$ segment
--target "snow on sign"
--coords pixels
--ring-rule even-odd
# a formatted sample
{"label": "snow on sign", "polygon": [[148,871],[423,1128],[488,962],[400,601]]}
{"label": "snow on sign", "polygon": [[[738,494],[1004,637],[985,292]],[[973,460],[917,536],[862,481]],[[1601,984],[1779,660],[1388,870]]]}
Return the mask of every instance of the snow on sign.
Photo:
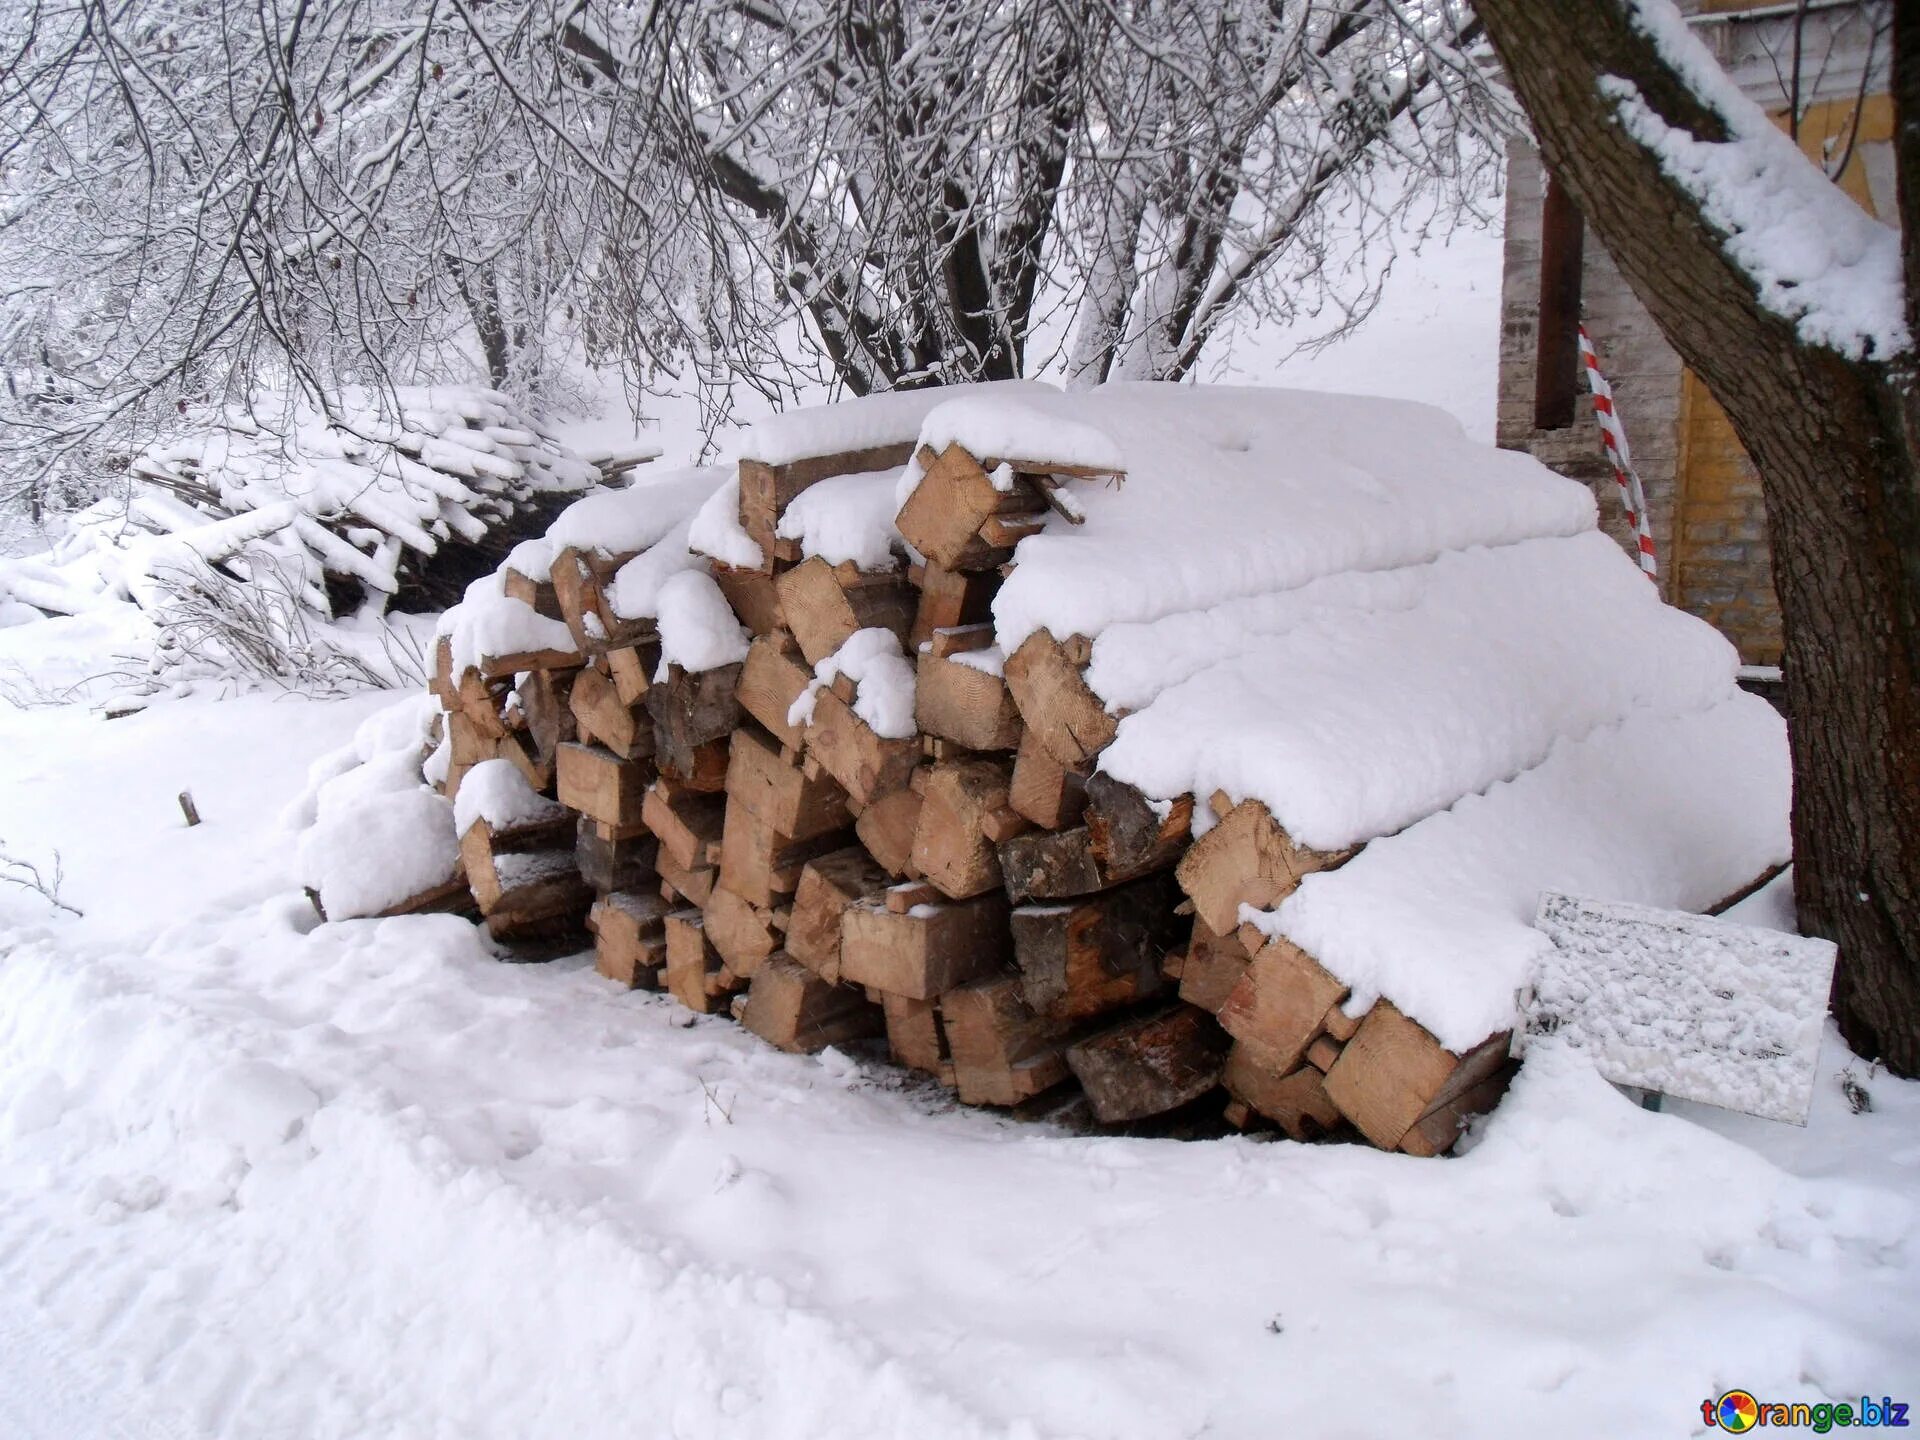
{"label": "snow on sign", "polygon": [[1603,1077],[1624,1084],[1794,1124],[1806,1124],[1836,950],[1832,943],[1642,905],[1593,901],[1551,893],[1541,897],[1535,925],[1552,943],[1522,1004],[1528,1035],[1554,1034],[1564,1043],[1588,1053]]}

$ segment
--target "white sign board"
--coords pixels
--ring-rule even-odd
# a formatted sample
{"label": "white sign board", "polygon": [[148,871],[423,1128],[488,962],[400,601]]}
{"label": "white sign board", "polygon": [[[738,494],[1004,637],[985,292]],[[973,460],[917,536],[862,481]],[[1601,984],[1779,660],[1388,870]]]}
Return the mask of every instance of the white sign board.
{"label": "white sign board", "polygon": [[1552,1034],[1588,1054],[1602,1075],[1618,1083],[1786,1122],[1806,1124],[1837,950],[1831,943],[1684,913],[1624,903],[1591,901],[1550,893],[1542,896],[1535,924],[1553,944],[1521,1004],[1528,1035]]}

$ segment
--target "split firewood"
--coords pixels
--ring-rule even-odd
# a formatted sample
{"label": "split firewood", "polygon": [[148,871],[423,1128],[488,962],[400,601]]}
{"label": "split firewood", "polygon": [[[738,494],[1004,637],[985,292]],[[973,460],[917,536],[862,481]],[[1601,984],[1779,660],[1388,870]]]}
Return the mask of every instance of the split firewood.
{"label": "split firewood", "polygon": [[1072,829],[1050,832],[1042,831],[1014,837],[998,847],[1000,862],[1006,891],[1014,903],[1066,899],[1097,892],[1110,884],[1093,857],[1090,831],[1083,825]]}
{"label": "split firewood", "polygon": [[559,620],[565,619],[558,603],[556,592],[551,580],[538,580],[510,567],[502,569],[504,595],[508,598],[521,601],[545,618]]}
{"label": "split firewood", "polygon": [[785,625],[776,578],[771,567],[756,570],[716,564],[712,568],[713,577],[736,616],[756,636],[765,635]]}
{"label": "split firewood", "polygon": [[1076,770],[1062,766],[1040,741],[1034,731],[1023,728],[1011,782],[1009,803],[1014,810],[1043,830],[1059,830],[1078,825],[1082,819],[1086,801],[1086,778]]}
{"label": "split firewood", "polygon": [[898,739],[879,736],[853,709],[850,704],[830,688],[815,695],[813,716],[805,729],[805,742],[809,758],[815,761],[843,787],[854,806],[863,809],[888,794],[906,788],[921,755],[917,737]]}
{"label": "split firewood", "polygon": [[1280,1126],[1293,1140],[1313,1140],[1340,1128],[1345,1118],[1327,1094],[1323,1072],[1309,1065],[1283,1075],[1263,1063],[1253,1051],[1236,1040],[1228,1056],[1221,1083],[1238,1100]]}
{"label": "split firewood", "polygon": [[555,555],[550,572],[560,613],[583,656],[653,638],[655,623],[651,617],[632,619],[617,615],[608,596],[614,575],[632,557],[632,553],[607,556],[597,552],[568,548]]}
{"label": "split firewood", "polygon": [[1510,1034],[1502,1031],[1461,1056],[1447,1050],[1425,1029],[1385,999],[1375,1002],[1325,1078],[1328,1093],[1344,1115],[1378,1148],[1396,1149],[1415,1122],[1435,1108],[1446,1104],[1498,1071],[1508,1060]]}
{"label": "split firewood", "polygon": [[747,808],[736,797],[729,797],[725,811],[721,844],[720,883],[742,897],[766,909],[781,905],[797,888],[802,868],[809,859],[844,846],[852,837],[845,829],[798,837],[779,832]]}
{"label": "split firewood", "polygon": [[1518,1069],[1517,1062],[1509,1061],[1488,1076],[1458,1093],[1437,1101],[1407,1130],[1398,1147],[1403,1153],[1428,1158],[1448,1153],[1458,1141],[1465,1125],[1473,1117],[1491,1110],[1504,1095]]}
{"label": "split firewood", "polygon": [[1067,1048],[1065,1059],[1084,1089],[1096,1119],[1103,1123],[1123,1123],[1166,1113],[1194,1101],[1214,1088],[1221,1078],[1231,1041],[1210,1016],[1193,1006],[1177,1002],[1147,1015],[1130,1017]]}
{"label": "split firewood", "polygon": [[743,666],[738,663],[700,672],[689,672],[674,664],[666,678],[649,685],[645,707],[653,721],[655,758],[659,768],[685,778],[713,769],[710,758],[703,763],[700,747],[726,739],[739,724],[742,716],[735,695]]}
{"label": "split firewood", "polygon": [[1154,997],[1168,986],[1160,965],[1168,949],[1177,944],[1182,925],[1173,913],[1174,890],[1169,878],[1158,876],[1075,902],[1018,908],[1011,913],[1011,928],[1024,999],[1037,1014],[1050,1019],[1075,1021]]}
{"label": "split firewood", "polygon": [[621,703],[631,706],[643,705],[659,660],[659,645],[655,642],[642,642],[634,645],[608,648],[602,657]]}
{"label": "split firewood", "polygon": [[1035,1016],[1021,997],[1019,982],[1011,976],[998,975],[958,986],[939,998],[940,1019],[960,1100],[969,1104],[1010,1106],[1019,1104],[1068,1079],[1065,1026]]}
{"label": "split firewood", "polygon": [[669,891],[686,906],[703,907],[709,903],[717,881],[718,863],[693,866],[681,866],[663,845],[656,860],[656,864],[664,893]]}
{"label": "split firewood", "polygon": [[890,1056],[895,1063],[939,1078],[945,1083],[953,1083],[953,1067],[937,1005],[933,1001],[916,999],[892,993],[876,991],[880,996]]}
{"label": "split firewood", "polygon": [[1310,1065],[1324,1073],[1330,1070],[1343,1048],[1339,1042],[1323,1032],[1315,1038],[1308,1048],[1305,1057]]}
{"label": "split firewood", "polygon": [[903,914],[890,910],[883,901],[864,897],[846,906],[842,917],[841,974],[844,980],[927,1001],[966,981],[999,970],[1012,959],[1009,907],[1002,894],[990,893],[966,901],[919,905]]}
{"label": "split firewood", "polygon": [[1197,916],[1193,922],[1191,936],[1179,977],[1179,991],[1181,999],[1217,1015],[1246,973],[1252,957],[1236,932],[1217,936]]}
{"label": "split firewood", "polygon": [[476,669],[468,669],[459,674],[455,682],[458,709],[474,726],[480,734],[498,739],[509,732],[501,714],[508,692],[505,682],[491,682]]}
{"label": "split firewood", "polygon": [[575,853],[577,866],[582,876],[596,893],[637,890],[655,878],[659,842],[644,825],[625,827],[611,826],[581,814],[575,834]]}
{"label": "split firewood", "polygon": [[741,1020],[744,1026],[778,1048],[791,1053],[810,1053],[885,1032],[884,1012],[855,987],[831,984],[783,954],[774,954],[764,960],[752,978]]}
{"label": "split firewood", "polygon": [[525,731],[515,731],[503,736],[497,745],[497,755],[509,761],[521,774],[531,788],[542,794],[553,792],[556,782],[558,750],[546,758],[539,755],[530,736]]}
{"label": "split firewood", "polygon": [[923,475],[896,518],[897,528],[914,549],[934,563],[951,570],[976,571],[990,570],[1011,558],[1011,546],[995,546],[980,535],[981,527],[991,516],[1033,514],[1046,509],[1046,503],[1029,485],[1018,481],[1006,492],[996,488],[990,475],[966,450],[956,444],[937,454],[924,447],[918,454]]}
{"label": "split firewood", "polygon": [[788,722],[791,707],[812,681],[812,672],[796,654],[783,649],[779,637],[756,637],[749,649],[737,688],[737,703],[785,747],[797,749],[803,744],[803,727]]}
{"label": "split firewood", "polygon": [[651,721],[643,709],[639,713],[621,700],[610,677],[594,667],[586,667],[577,672],[570,690],[569,708],[578,725],[591,732],[597,741],[622,759],[650,758],[654,749]]}
{"label": "split firewood", "polygon": [[862,810],[855,825],[857,838],[877,863],[890,875],[897,878],[915,875],[912,853],[922,805],[920,789],[910,786],[888,794]]}
{"label": "split firewood", "polygon": [[780,949],[791,911],[760,906],[731,891],[722,880],[713,890],[703,910],[707,938],[732,974],[744,979],[751,979],[768,956]]}
{"label": "split firewood", "polygon": [[452,639],[449,634],[440,634],[434,642],[433,663],[427,689],[441,702],[442,709],[451,712],[459,707],[461,698],[454,670]]}
{"label": "split firewood", "polygon": [[986,818],[1006,805],[1010,772],[1009,766],[987,760],[972,760],[936,765],[930,768],[923,789],[911,856],[912,868],[951,899],[963,899],[1000,887],[1002,876],[998,852],[985,832]]}
{"label": "split firewood", "polygon": [[512,854],[563,852],[571,842],[574,826],[572,814],[552,806],[554,812],[516,825],[496,827],[483,818],[476,819],[459,838],[460,863],[483,914],[498,908],[509,884],[501,878],[499,863]]}
{"label": "split firewood", "polygon": [[936,631],[990,621],[992,601],[1003,580],[996,572],[969,572],[952,570],[933,562],[926,562],[910,572],[920,595],[908,641],[915,647],[930,642]]}
{"label": "split firewood", "polygon": [[1218,1013],[1221,1025],[1271,1071],[1285,1075],[1297,1069],[1323,1027],[1326,1015],[1348,995],[1348,988],[1309,955],[1285,939],[1273,939],[1258,952]]}
{"label": "split firewood", "polygon": [[1175,864],[1187,849],[1191,833],[1193,806],[1191,795],[1160,804],[1150,800],[1135,787],[1100,771],[1088,778],[1085,817],[1096,861],[1107,873],[1143,873]]}
{"label": "split firewood", "polygon": [[446,723],[451,762],[456,765],[471,766],[496,757],[501,737],[488,733],[464,711],[455,711],[448,715]]}
{"label": "split firewood", "polygon": [[571,678],[562,673],[537,670],[526,673],[515,687],[525,719],[527,734],[537,758],[546,762],[553,758],[560,744],[575,738],[576,730],[570,702]]}
{"label": "split firewood", "polygon": [[1353,1037],[1363,1020],[1363,1016],[1348,1016],[1340,1006],[1335,1006],[1327,1014],[1323,1022],[1325,1033],[1333,1039],[1343,1045]]}
{"label": "split firewood", "polygon": [[886,628],[905,644],[911,630],[917,598],[897,571],[863,572],[852,566],[837,567],[816,556],[777,576],[781,615],[808,662],[815,666],[839,649],[855,631],[865,628]]}
{"label": "split firewood", "polygon": [[656,775],[653,761],[645,759],[624,760],[604,748],[569,742],[560,746],[556,753],[558,794],[561,803],[595,820],[620,829],[629,829],[641,823],[644,794]]}
{"label": "split firewood", "polygon": [[965,651],[942,656],[936,644],[920,654],[916,670],[915,719],[920,730],[975,751],[1012,750],[1021,743],[1023,724],[1002,674],[967,659]]}
{"label": "split firewood", "polygon": [[810,776],[795,758],[786,757],[777,743],[748,725],[734,732],[725,789],[727,794],[778,832],[797,839],[846,828],[853,820],[846,807],[846,792],[823,770]]}
{"label": "split firewood", "polygon": [[728,971],[706,935],[704,918],[699,910],[676,910],[665,915],[666,957],[664,972],[666,988],[681,1004],[701,1014],[726,1011],[732,995],[740,988],[740,981]]}
{"label": "split firewood", "polygon": [[858,845],[813,858],[804,865],[794,897],[786,944],[788,955],[830,983],[841,980],[841,939],[843,914],[854,901],[871,896],[883,903],[890,876]]}
{"label": "split firewood", "polygon": [[777,522],[794,498],[818,481],[836,476],[899,469],[913,456],[912,443],[887,445],[773,465],[752,459],[742,459],[738,465],[740,525],[767,556],[775,553]]}
{"label": "split firewood", "polygon": [[595,934],[596,970],[605,977],[631,989],[659,989],[666,960],[665,918],[669,907],[657,894],[626,889],[601,896],[588,915],[588,928]]}
{"label": "split firewood", "polygon": [[683,868],[718,865],[726,804],[724,794],[706,794],[655,781],[643,800],[642,815],[647,828],[657,837],[664,852]]}
{"label": "split firewood", "polygon": [[1118,722],[1088,686],[1082,674],[1084,662],[1072,658],[1079,647],[1058,641],[1043,629],[1032,634],[1005,661],[1005,680],[1028,730],[1059,764],[1071,769],[1085,765],[1112,741]]}
{"label": "split firewood", "polygon": [[1319,852],[1295,844],[1260,801],[1245,801],[1235,806],[1220,822],[1195,842],[1178,867],[1179,883],[1194,903],[1195,911],[1215,932],[1224,933],[1240,924],[1239,907],[1271,908],[1292,891],[1306,874],[1342,865],[1355,851]]}

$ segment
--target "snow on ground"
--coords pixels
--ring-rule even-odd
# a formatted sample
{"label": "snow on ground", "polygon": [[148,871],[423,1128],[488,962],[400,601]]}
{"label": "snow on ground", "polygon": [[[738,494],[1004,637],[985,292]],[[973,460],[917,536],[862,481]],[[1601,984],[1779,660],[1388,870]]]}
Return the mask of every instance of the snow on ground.
{"label": "snow on ground", "polygon": [[[1351,1147],[1086,1137],[953,1107],[867,1058],[781,1056],[733,1025],[611,988],[579,957],[537,967],[499,964],[479,930],[450,916],[318,925],[293,882],[295,835],[279,824],[312,759],[343,745],[387,696],[340,701],[188,699],[108,722],[74,708],[0,711],[0,832],[15,853],[63,856],[73,920],[16,891],[0,897],[0,1340],[0,1426],[23,1436],[843,1436],[1176,1437],[1701,1433],[1699,1402],[1735,1385],[1782,1400],[1911,1395],[1920,1379],[1920,1090],[1850,1064],[1876,1108],[1852,1115],[1836,1082],[1849,1057],[1829,1035],[1812,1125],[1803,1132],[1690,1107],[1651,1115],[1552,1051],[1537,1053],[1476,1147],[1458,1160],[1422,1161]],[[191,787],[207,822],[185,830],[172,798]]]}

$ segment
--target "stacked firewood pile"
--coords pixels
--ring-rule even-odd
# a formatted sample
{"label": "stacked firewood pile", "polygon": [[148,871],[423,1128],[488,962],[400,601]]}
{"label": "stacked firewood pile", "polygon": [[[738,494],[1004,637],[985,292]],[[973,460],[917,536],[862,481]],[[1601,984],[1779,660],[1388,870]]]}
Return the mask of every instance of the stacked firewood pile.
{"label": "stacked firewood pile", "polygon": [[[1424,1156],[1449,1150],[1465,1116],[1492,1105],[1508,1077],[1506,1036],[1454,1055],[1385,1000],[1350,1018],[1345,987],[1303,951],[1242,921],[1242,906],[1272,907],[1308,874],[1350,858],[1297,847],[1264,806],[1219,794],[1157,803],[1096,767],[1118,723],[1084,681],[1089,642],[1039,631],[1002,658],[990,610],[1020,542],[1052,512],[1069,537],[1080,516],[1064,482],[1125,480],[1034,458],[895,445],[780,464],[739,464],[739,525],[765,558],[755,570],[712,563],[711,574],[751,639],[743,660],[699,672],[661,663],[656,622],[623,619],[608,601],[613,575],[633,556],[561,549],[543,582],[509,570],[505,592],[567,628],[573,646],[488,656],[458,671],[443,640],[435,682],[451,751],[445,794],[483,761],[506,760],[533,791],[507,821],[474,820],[460,840],[465,875],[491,934],[505,942],[554,947],[587,926],[604,976],[629,987],[664,990],[693,1011],[730,1014],[773,1045],[798,1053],[880,1036],[897,1062],[937,1078],[967,1104],[1017,1106],[1077,1081],[1097,1121],[1121,1124],[1203,1107],[1242,1127],[1274,1125],[1298,1139],[1338,1133]],[[811,556],[777,532],[785,508],[817,481],[902,467],[913,459],[920,477],[894,522],[917,558],[874,570]],[[911,730],[862,690],[899,680],[832,660],[876,630],[894,637],[912,667]]]}

